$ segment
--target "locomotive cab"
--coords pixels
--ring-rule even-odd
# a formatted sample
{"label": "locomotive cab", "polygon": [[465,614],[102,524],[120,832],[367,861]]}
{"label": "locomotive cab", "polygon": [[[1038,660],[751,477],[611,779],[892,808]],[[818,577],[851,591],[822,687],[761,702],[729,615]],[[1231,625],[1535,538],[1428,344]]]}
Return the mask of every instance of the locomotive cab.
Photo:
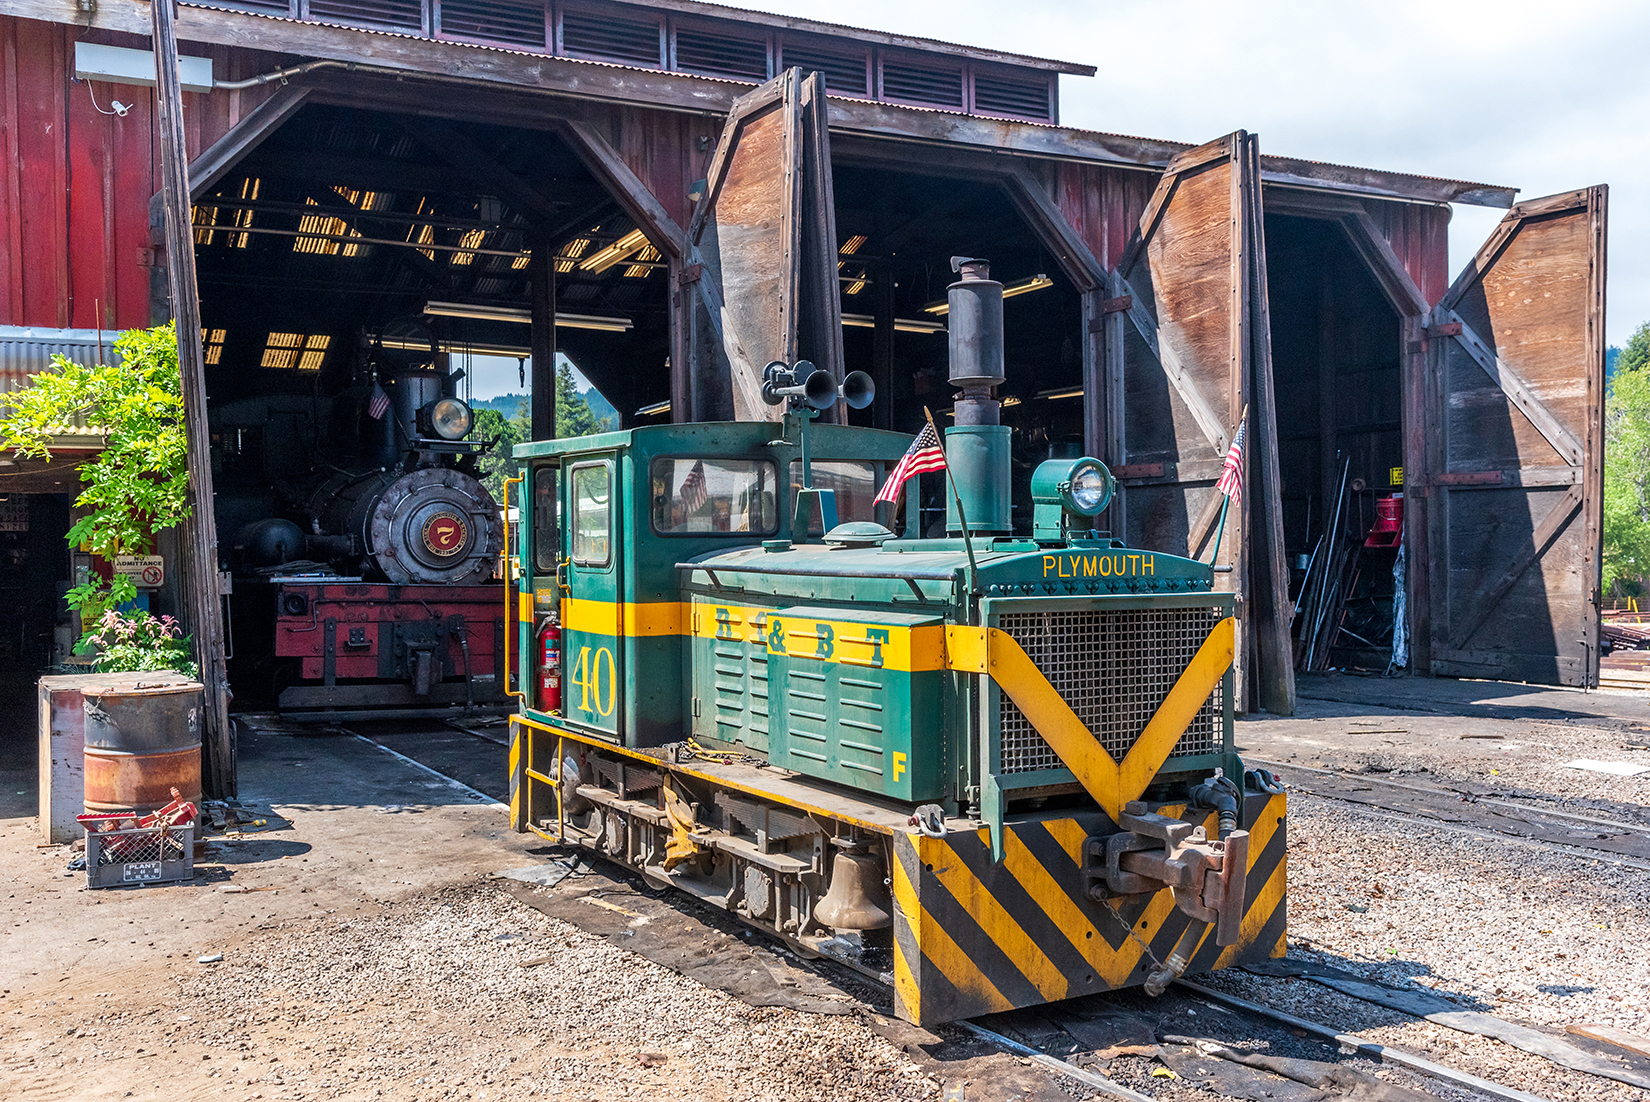
{"label": "locomotive cab", "polygon": [[[538,669],[527,670],[522,714],[557,722],[632,749],[650,748],[681,739],[688,694],[681,677],[688,634],[677,563],[756,544],[778,545],[819,537],[793,529],[802,481],[801,440],[783,438],[771,423],[662,426],[518,446],[524,465],[520,500],[532,503],[520,532],[522,653],[528,656],[553,620],[561,631],[561,706],[553,717],[537,689]],[[872,498],[910,440],[902,434],[828,425],[810,426],[811,480],[832,490],[840,518],[871,521]],[[818,532],[817,517],[803,526]]]}
{"label": "locomotive cab", "polygon": [[[1177,976],[1282,953],[1285,934],[1285,795],[1265,771],[1245,769],[1232,744],[1236,605],[1210,564],[1116,542],[1100,527],[1115,482],[1098,459],[1048,459],[1031,478],[1035,523],[1027,535],[1009,531],[1009,430],[996,422],[1002,292],[979,261],[957,260],[964,277],[951,288],[952,382],[961,390],[944,443],[948,535],[919,539],[915,477],[897,494],[876,492],[939,440],[811,422],[831,383],[764,387],[790,407],[780,422],[677,425],[517,446],[523,464],[518,713],[512,720],[511,810],[516,828],[595,850],[649,878],[721,907],[805,952],[830,956],[892,986],[897,1013],[925,1025],[1136,984],[1156,994]],[[769,366],[794,383],[804,371]]]}

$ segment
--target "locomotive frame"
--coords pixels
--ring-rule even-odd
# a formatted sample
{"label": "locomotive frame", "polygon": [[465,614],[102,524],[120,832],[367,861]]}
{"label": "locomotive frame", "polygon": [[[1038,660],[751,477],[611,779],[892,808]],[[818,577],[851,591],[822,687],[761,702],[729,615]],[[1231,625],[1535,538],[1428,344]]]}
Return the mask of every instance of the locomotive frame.
{"label": "locomotive frame", "polygon": [[[925,1025],[1202,971],[1283,953],[1286,921],[1286,796],[1263,774],[1247,773],[1232,748],[1233,597],[1215,592],[1210,565],[1129,548],[1090,530],[1035,538],[901,539],[850,522],[829,544],[810,539],[804,519],[775,508],[770,531],[704,531],[684,538],[655,531],[658,462],[756,461],[787,472],[809,434],[815,463],[893,464],[910,438],[874,430],[815,425],[793,412],[781,426],[765,423],[676,425],[520,446],[523,523],[517,528],[520,708],[511,721],[511,815],[515,829],[595,850],[643,875],[721,907],[806,953],[830,956],[892,985],[898,1015]],[[1073,688],[1073,662],[1019,629],[1015,616],[1047,623],[1117,624],[1099,692]],[[581,515],[571,475],[597,469],[608,477],[605,565],[580,564],[573,545]],[[558,714],[536,700],[540,628],[559,623],[571,690]],[[1133,700],[1124,723],[1095,717],[1121,698]],[[1159,628],[1180,624],[1174,647]],[[1194,727],[1197,745],[1176,749]]]}

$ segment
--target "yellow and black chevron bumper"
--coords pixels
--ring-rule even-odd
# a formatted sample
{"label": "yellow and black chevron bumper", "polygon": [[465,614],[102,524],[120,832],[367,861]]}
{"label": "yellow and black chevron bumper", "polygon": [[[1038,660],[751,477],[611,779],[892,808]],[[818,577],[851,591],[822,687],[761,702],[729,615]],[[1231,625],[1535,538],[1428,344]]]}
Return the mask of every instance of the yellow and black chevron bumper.
{"label": "yellow and black chevron bumper", "polygon": [[[1084,841],[1092,834],[1117,829],[1099,813],[1017,819],[1005,824],[1005,858],[994,864],[985,829],[937,838],[901,832],[892,839],[896,1012],[923,1026],[1130,986],[1143,982],[1156,962],[1166,959],[1190,921],[1166,891],[1101,903],[1084,898]],[[1284,954],[1286,927],[1286,796],[1248,795],[1243,818],[1250,835],[1249,864],[1241,937],[1233,946],[1217,947],[1211,929],[1192,957],[1189,974]],[[1152,811],[1205,824],[1213,836],[1214,816],[1186,811],[1183,805],[1153,805]]]}

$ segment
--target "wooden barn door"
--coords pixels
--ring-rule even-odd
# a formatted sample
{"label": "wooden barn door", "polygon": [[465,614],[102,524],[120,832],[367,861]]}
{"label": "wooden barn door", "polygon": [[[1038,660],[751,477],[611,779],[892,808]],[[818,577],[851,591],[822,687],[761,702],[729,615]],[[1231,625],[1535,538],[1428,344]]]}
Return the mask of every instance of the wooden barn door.
{"label": "wooden barn door", "polygon": [[1431,666],[1435,674],[1579,685],[1597,683],[1603,440],[1605,239],[1607,188],[1600,186],[1515,205],[1432,313],[1426,332],[1431,393],[1426,514],[1429,547]]}
{"label": "wooden barn door", "polygon": [[1242,506],[1229,510],[1219,548],[1216,587],[1238,592],[1245,641],[1238,659],[1239,707],[1289,714],[1294,708],[1294,681],[1289,642],[1289,608],[1283,550],[1256,141],[1241,131],[1178,155],[1168,164],[1117,269],[1113,270],[1106,347],[1112,411],[1108,444],[1122,488],[1112,523],[1130,545],[1209,559],[1219,529],[1223,496],[1215,486],[1244,408],[1248,407]]}
{"label": "wooden barn door", "polygon": [[693,284],[690,351],[692,421],[777,419],[780,409],[760,400],[761,370],[769,361],[807,359],[841,379],[842,347],[840,305],[836,267],[836,235],[823,79],[793,68],[735,101],[723,130],[688,232],[689,254],[683,280]]}

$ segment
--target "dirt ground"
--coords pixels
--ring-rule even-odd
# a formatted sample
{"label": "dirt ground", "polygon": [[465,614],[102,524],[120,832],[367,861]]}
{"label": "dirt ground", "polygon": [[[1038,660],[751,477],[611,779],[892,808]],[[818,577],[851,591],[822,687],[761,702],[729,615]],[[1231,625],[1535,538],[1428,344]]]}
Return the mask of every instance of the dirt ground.
{"label": "dirt ground", "polygon": [[[997,1099],[1054,1102],[1090,1092],[948,1030],[932,1035],[889,1019],[874,990],[838,983],[753,940],[739,961],[814,1000],[756,1007],[626,949],[632,931],[639,947],[651,923],[704,921],[693,909],[585,867],[557,892],[611,921],[605,935],[563,920],[530,889],[490,874],[559,859],[537,839],[507,831],[502,808],[353,736],[259,730],[242,740],[242,798],[272,811],[261,831],[214,841],[193,883],[88,893],[63,847],[43,848],[19,795],[0,809],[0,1099],[570,1099]],[[1645,936],[1650,873],[1492,839],[1472,839],[1332,800],[1292,795],[1291,953],[1556,1032],[1583,1020],[1650,1034],[1650,947]],[[1650,762],[1650,701],[1635,696],[1344,678],[1311,680],[1296,718],[1241,721],[1237,740],[1249,757],[1487,793],[1626,822],[1650,822],[1650,782],[1565,769],[1575,757]],[[1308,981],[1225,974],[1209,982],[1552,1099],[1650,1100],[1650,1092],[1569,1072],[1501,1043],[1357,1005]],[[1207,1084],[1155,1077],[1151,1060],[1124,1056],[1110,1072],[1156,1098],[1220,1098]],[[468,762],[476,784],[488,774],[467,735],[414,756]],[[707,931],[705,954],[726,958],[739,933]]]}

